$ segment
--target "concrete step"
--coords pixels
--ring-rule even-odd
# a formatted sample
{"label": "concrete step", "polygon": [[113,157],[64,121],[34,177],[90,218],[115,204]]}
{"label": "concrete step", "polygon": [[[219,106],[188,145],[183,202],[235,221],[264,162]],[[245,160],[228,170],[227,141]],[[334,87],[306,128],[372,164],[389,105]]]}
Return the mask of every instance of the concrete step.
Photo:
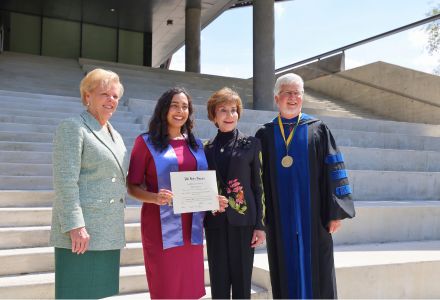
{"label": "concrete step", "polygon": [[[428,136],[414,136],[403,134],[382,133],[345,130],[336,129],[332,131],[339,146],[394,149],[419,150],[436,151],[440,151],[440,138]],[[53,137],[54,127],[40,125],[38,128],[44,132],[29,132],[29,125],[6,124],[0,124],[0,141],[31,142],[47,143],[52,141]],[[205,139],[210,139],[216,135],[217,130],[210,121],[200,119],[195,121],[194,133],[200,138]],[[131,147],[136,136],[143,131],[131,129],[129,131],[121,130],[119,131],[128,147]],[[240,122],[238,128],[247,134],[253,135],[261,125],[254,123]],[[31,126],[35,130],[38,126]]]}
{"label": "concrete step", "polygon": [[[227,86],[231,87],[239,93],[246,107],[252,106],[252,80],[240,80],[235,78],[215,77],[203,74],[199,74],[198,76],[187,73],[178,74],[171,71],[167,71],[163,73],[157,73],[156,70],[141,70],[137,69],[133,70],[131,66],[116,66],[112,65],[111,68],[116,68],[121,75],[125,80],[129,97],[141,97],[142,99],[157,100],[160,94],[170,86],[170,81],[174,85],[178,85],[186,87],[195,99],[194,103],[198,103],[205,104],[210,95],[210,93],[222,87]],[[316,103],[327,105],[331,108],[341,109],[349,112],[352,117],[370,117],[373,115],[365,110],[346,103],[333,99],[310,90],[306,90],[304,101],[310,103]],[[85,71],[96,67],[95,63],[101,66],[102,62],[94,62],[90,63],[86,63],[82,66]],[[201,92],[200,89],[206,89],[210,92]],[[151,86],[148,90],[142,88],[146,86]]]}
{"label": "concrete step", "polygon": [[334,129],[332,132],[338,145],[343,146],[357,147],[374,148],[394,149],[415,150],[440,151],[440,138],[427,136],[414,136],[403,134],[381,133],[374,132],[356,131]]}
{"label": "concrete step", "polygon": [[[53,299],[55,294],[54,289],[54,275],[53,271],[48,273],[40,273],[12,276],[6,276],[0,277],[0,298],[39,299]],[[141,266],[127,266],[121,267],[120,274],[120,292],[125,293],[132,293],[149,291],[148,290],[145,274],[145,269],[143,265]]]}
{"label": "concrete step", "polygon": [[[35,248],[7,249],[0,250],[0,261],[3,267],[0,271],[0,276],[11,275],[29,274],[41,272],[54,272],[54,247],[37,247]],[[142,243],[128,243],[126,247],[122,250],[121,257],[121,266],[139,265],[143,265],[144,263],[142,248]]]}
{"label": "concrete step", "polygon": [[52,164],[52,152],[28,151],[6,151],[0,150],[0,164],[3,163],[35,164]]}
{"label": "concrete step", "polygon": [[52,176],[52,164],[47,164],[25,163],[8,163],[0,162],[0,176]]}
{"label": "concrete step", "polygon": [[[146,292],[142,293],[136,293],[120,294],[116,296],[109,297],[106,299],[113,300],[137,300],[152,299],[150,298],[150,294],[149,292]],[[251,285],[251,299],[272,299],[271,292],[266,289],[255,285]],[[210,286],[205,286],[206,293],[207,294],[200,299],[212,299],[211,288]]]}
{"label": "concrete step", "polygon": [[[0,123],[0,130],[9,132],[38,133],[45,133],[52,134],[56,132],[57,125],[39,125],[33,124],[11,123]],[[143,132],[145,132],[143,125],[139,124],[123,124],[117,123],[114,127],[121,135],[126,136],[134,137]]]}
{"label": "concrete step", "polygon": [[[0,261],[3,267],[0,271],[0,282],[6,277],[11,278],[15,276],[32,276],[39,275],[36,273],[48,273],[54,271],[54,247],[38,247],[36,248],[10,249],[0,250]],[[142,243],[128,243],[121,253],[121,267],[123,268],[127,266],[139,267],[138,271],[142,273],[142,269],[144,264],[143,252],[142,247]],[[209,284],[209,277],[207,259],[205,254],[205,284]],[[254,288],[261,291],[260,287],[255,286]],[[1,294],[1,286],[0,288],[0,296]]]}
{"label": "concrete step", "polygon": [[[437,298],[440,293],[440,285],[432,278],[437,278],[440,265],[440,241],[424,241],[352,245],[335,246],[335,261],[338,295],[342,299],[392,299]],[[266,280],[270,282],[267,254],[263,252],[255,254],[253,274],[257,273]]]}
{"label": "concrete step", "polygon": [[[0,277],[0,298],[20,298],[24,299],[31,298],[39,298],[50,299],[54,297],[54,273],[49,271],[43,271],[38,273],[10,274]],[[148,293],[148,288],[145,275],[145,268],[143,264],[142,248],[140,243],[135,244],[129,244],[127,248],[123,249],[121,257],[120,284],[120,294]],[[17,271],[24,271],[44,269],[48,266],[53,270],[53,248],[36,248],[31,249],[24,249],[34,254],[30,255],[21,249],[18,254],[11,251],[0,251],[0,259],[8,263],[7,267],[11,267]],[[254,285],[253,286],[253,294],[257,294],[252,298],[258,298],[268,296],[267,289]],[[209,276],[207,262],[205,260],[205,285],[209,286]],[[21,261],[17,256],[21,256]],[[129,264],[135,263],[134,266]],[[27,265],[29,269],[25,269]]]}
{"label": "concrete step", "polygon": [[[126,93],[124,94],[127,98],[134,97],[140,97],[154,101],[159,99],[164,92],[170,88],[170,83],[165,81],[161,82],[156,85],[153,82],[158,80],[146,80],[145,78],[133,77],[132,76],[128,77],[124,75],[127,80],[124,86]],[[181,83],[173,82],[173,86],[177,86],[184,87],[189,93],[192,99],[193,103],[199,104],[203,104],[207,101],[214,91],[200,85],[194,84]],[[243,97],[243,102],[249,102],[247,97]]]}
{"label": "concrete step", "polygon": [[320,119],[323,120],[330,129],[341,129],[357,131],[379,132],[386,133],[396,133],[409,135],[422,136],[440,137],[440,125],[435,125],[416,123],[401,122],[395,121],[371,119],[364,118],[360,119],[325,116],[320,116]]}
{"label": "concrete step", "polygon": [[[303,110],[306,113],[314,115],[324,115],[336,117],[350,117],[355,118],[357,116],[341,108],[329,108],[327,104],[306,103]],[[130,111],[138,115],[151,115],[153,112],[157,101],[130,98],[127,103]],[[260,124],[262,124],[271,120],[276,116],[277,112],[273,111],[259,111],[247,109],[244,109],[241,117],[241,121],[248,122],[255,122],[257,119]],[[194,104],[194,118],[201,119],[207,120],[207,116],[206,105]]]}
{"label": "concrete step", "polygon": [[20,91],[6,90],[0,90],[0,98],[5,98],[9,97],[14,98],[25,98],[30,99],[47,100],[51,100],[69,102],[73,102],[77,103],[77,102],[82,100],[80,100],[80,93],[78,88],[78,97],[59,95],[35,93],[33,93]]}
{"label": "concrete step", "polygon": [[47,190],[53,188],[52,180],[52,176],[16,176],[0,175],[0,190]]}
{"label": "concrete step", "polygon": [[212,83],[211,89],[219,89],[219,86],[229,86],[231,83],[241,87],[250,89],[250,93],[252,90],[252,80],[215,75],[168,70],[135,65],[89,59],[85,58],[79,58],[78,61],[83,70],[89,70],[98,67],[105,67],[112,70],[114,69],[125,73],[124,74],[151,79],[158,78],[167,79],[171,82],[177,81],[177,82],[181,81],[197,83],[204,86]]}
{"label": "concrete step", "polygon": [[[42,125],[57,126],[64,118],[50,118],[22,116],[4,115],[0,112],[0,127],[4,124],[26,124],[39,126]],[[117,121],[113,123],[111,119],[111,124],[118,130],[125,129],[123,130],[128,130],[145,131],[145,124],[138,124],[131,122],[119,122]]]}
{"label": "concrete step", "polygon": [[173,86],[182,83],[190,83],[197,84],[211,90],[216,90],[224,86],[228,86],[235,85],[237,88],[246,89],[246,93],[252,93],[252,81],[247,79],[235,78],[215,75],[178,71],[155,68],[125,64],[110,62],[99,61],[88,59],[80,58],[79,62],[83,70],[87,71],[97,67],[104,67],[116,70],[122,74],[124,74],[124,79],[128,76],[139,78],[145,78],[149,80],[165,80],[168,84],[169,87],[171,82]]}
{"label": "concrete step", "polygon": [[[383,132],[374,132],[339,129],[333,129],[332,132],[338,145],[341,146],[371,148],[398,149],[422,150],[433,151],[440,151],[440,138],[431,136],[419,136],[403,134]],[[196,119],[194,123],[194,132],[197,137],[204,139],[211,139],[216,135],[217,129],[210,121],[201,119]],[[254,135],[256,131],[260,128],[260,124],[241,121],[238,124],[238,128],[246,134],[250,135]],[[143,123],[148,123],[150,116],[143,116]],[[127,136],[127,144],[130,145],[128,142],[129,138]]]}
{"label": "concrete step", "polygon": [[[79,108],[84,109],[84,107],[80,98],[76,98],[76,101],[63,101],[63,97],[59,97],[53,98],[42,99],[31,97],[26,98],[22,97],[4,96],[0,95],[0,104],[6,106],[9,104],[20,104],[23,106],[33,105],[37,104],[38,105],[51,107],[70,108],[75,109]],[[125,105],[118,105],[117,110],[119,112],[127,111],[128,109]]]}
{"label": "concrete step", "polygon": [[[316,114],[332,129],[342,129],[356,131],[363,131],[389,133],[398,133],[410,135],[414,135],[440,137],[440,125],[434,125],[402,122],[360,118],[348,118],[342,116],[338,117]],[[239,122],[246,122],[262,124],[271,120],[276,116],[277,112],[273,111],[254,110],[244,109]],[[130,98],[128,102],[129,109],[134,113],[148,115],[148,119],[152,113],[157,102],[140,99]],[[207,119],[206,105],[194,105],[194,115],[196,119],[208,120]],[[312,106],[311,108],[316,108]]]}
{"label": "concrete step", "polygon": [[358,298],[371,299],[396,299],[437,298],[440,294],[440,285],[433,279],[438,277],[438,271],[440,267],[440,241],[421,241],[419,242],[412,242],[377,244],[345,246],[336,247],[335,256],[336,272],[338,287],[338,296],[342,299]]}
{"label": "concrete step", "polygon": [[[0,298],[11,298],[12,293],[15,291],[15,298],[21,298],[25,299],[30,298],[34,298],[50,299],[54,297],[54,272],[41,272],[43,273],[38,273],[19,275],[13,275],[0,277]],[[145,272],[145,268],[142,262],[142,265],[125,266],[121,266],[120,273],[120,293],[129,293],[148,292],[148,287]],[[204,275],[205,285],[209,285],[209,274],[207,265],[207,261],[205,261],[205,273]]]}
{"label": "concrete step", "polygon": [[48,142],[27,142],[5,141],[1,141],[0,139],[0,151],[9,152],[27,152],[28,154],[35,151],[36,152],[50,152],[51,154],[52,148],[52,141]]}
{"label": "concrete step", "polygon": [[[351,130],[339,129],[333,129],[332,132],[338,145],[343,146],[369,148],[397,149],[414,150],[440,151],[440,138],[435,136],[411,135],[401,133],[375,132]],[[201,119],[196,119],[195,122],[194,132],[199,138],[206,139],[210,139],[215,136],[217,132],[217,128],[209,121]],[[260,128],[260,124],[241,121],[238,124],[238,128],[245,133],[250,135],[254,135],[256,131]],[[149,116],[144,116],[143,119],[145,124],[149,120]]]}
{"label": "concrete step", "polygon": [[[40,143],[45,144],[53,142],[54,131],[49,133],[41,132],[31,132],[9,131],[1,131],[1,125],[0,127],[0,142],[5,142],[36,143]],[[141,132],[137,132],[133,131],[129,136],[124,135],[124,132],[120,132],[126,145],[131,146],[136,138]],[[11,144],[7,145],[10,147]],[[21,150],[23,149],[18,149]]]}
{"label": "concrete step", "polygon": [[[29,207],[51,207],[53,202],[54,196],[54,190],[0,190],[0,207],[6,208]],[[126,206],[141,206],[141,202],[136,200],[132,198],[126,194]]]}
{"label": "concrete step", "polygon": [[340,230],[332,236],[336,245],[353,244],[362,244],[379,243],[440,240],[440,201],[355,201],[356,217],[352,219],[347,219],[343,221]]}
{"label": "concrete step", "polygon": [[[6,109],[20,109],[24,107],[26,110],[47,111],[51,112],[70,113],[75,113],[79,114],[86,109],[80,103],[76,104],[66,105],[58,103],[38,103],[29,101],[28,103],[23,101],[19,102],[10,102],[6,101],[0,104]],[[131,113],[128,111],[124,111],[127,109],[123,106],[120,107],[114,115],[118,114],[124,116],[130,116]]]}
{"label": "concrete step", "polygon": [[[346,147],[342,146],[341,150],[344,154],[347,169],[358,170],[372,170],[395,171],[440,172],[440,153],[435,151],[404,150],[372,148]],[[51,164],[52,160],[52,152],[28,151],[2,151],[0,143],[0,163],[17,163],[11,166],[14,171],[14,166],[19,167],[23,164],[39,164]],[[49,175],[52,173],[34,173],[34,175]],[[129,153],[131,150],[131,145],[127,145]],[[8,176],[8,173],[3,174]],[[11,172],[9,175],[13,175]]]}
{"label": "concrete step", "polygon": [[354,200],[362,200],[373,201],[378,199],[394,201],[415,200],[440,200],[440,172],[409,172],[387,171],[359,170],[348,170],[349,178],[353,191]]}
{"label": "concrete step", "polygon": [[[161,74],[155,75],[151,71],[146,72],[129,70],[118,66],[112,66],[112,70],[114,70],[121,76],[125,89],[125,95],[129,96],[142,97],[153,100],[157,100],[162,94],[172,86],[177,86],[186,88],[195,103],[205,103],[214,91],[226,86],[236,85],[242,93],[242,98],[245,102],[249,102],[252,95],[252,89],[243,89],[238,82],[246,82],[246,86],[248,85],[246,81],[241,79],[221,77],[217,76],[214,81],[205,74],[199,74],[199,76],[192,76],[187,73],[182,76],[167,70],[163,78]],[[84,71],[88,71],[99,66],[86,64],[82,66]]]}
{"label": "concrete step", "polygon": [[54,198],[54,194],[53,190],[0,190],[0,207],[4,208],[11,207],[15,208],[20,207],[26,208],[31,207],[48,207],[52,205]]}
{"label": "concrete step", "polygon": [[[365,170],[349,170],[349,175],[350,183],[353,189],[354,197],[357,200],[374,200],[378,199],[385,200],[440,200],[440,172],[411,172],[389,171]],[[52,176],[6,176],[4,175],[0,177],[0,189],[9,190],[13,189],[22,190],[45,190],[52,189]]]}
{"label": "concrete step", "polygon": [[[350,112],[339,106],[332,103],[328,101],[319,101],[315,100],[311,101],[304,100],[303,105],[304,112],[309,111],[307,112],[313,113],[328,111],[334,111],[341,114],[351,115]],[[130,111],[137,113],[142,112],[145,114],[152,114],[156,105],[157,101],[151,100],[146,100],[133,98],[129,98],[127,102]],[[243,121],[255,121],[255,115],[263,118],[260,120],[265,120],[269,121],[275,117],[277,113],[276,111],[260,111],[248,109],[244,109],[241,117]],[[194,117],[202,119],[207,119],[207,113],[206,104],[193,104],[194,112]]]}
{"label": "concrete step", "polygon": [[12,58],[4,52],[2,52],[0,60],[2,67],[0,71],[0,87],[5,90],[14,90],[25,91],[34,93],[66,95],[78,97],[79,93],[79,83],[84,75],[83,71],[79,67],[75,60],[69,60],[69,64],[49,62],[45,64],[38,64],[26,62],[25,60],[17,61],[17,58]]}
{"label": "concrete step", "polygon": [[[52,211],[52,207],[0,207],[0,227],[17,227],[40,226],[49,226],[51,223]],[[125,210],[125,223],[128,224],[136,223],[140,222],[140,216],[141,206],[127,206]]]}
{"label": "concrete step", "polygon": [[[387,243],[388,242],[422,240],[433,240],[440,239],[440,201],[355,201],[356,213],[356,218],[348,220],[344,220],[342,228],[334,236],[335,244]],[[51,225],[51,207],[7,207],[0,207],[0,227],[41,226]],[[128,206],[125,213],[125,219],[126,223],[136,223],[140,221],[140,206]],[[383,227],[383,220],[386,220],[387,226]],[[401,221],[405,218],[405,222]]]}
{"label": "concrete step", "polygon": [[53,142],[53,133],[28,132],[12,131],[2,131],[2,129],[0,126],[0,141],[15,142],[28,142],[45,143],[49,143]]}
{"label": "concrete step", "polygon": [[[0,249],[26,248],[33,247],[47,247],[49,240],[50,226],[30,226],[26,227],[0,227]],[[137,242],[141,241],[140,227],[140,223],[129,223],[125,225],[125,229],[126,239],[127,243]]]}
{"label": "concrete step", "polygon": [[[47,272],[45,273],[40,273],[0,277],[0,298],[14,298],[27,299],[31,298],[36,299],[54,299],[54,272]],[[120,284],[119,289],[121,295],[134,294],[148,294],[148,287],[145,275],[145,268],[142,264],[141,266],[122,266],[120,270]],[[253,299],[265,299],[265,297],[270,295],[266,289],[253,285]],[[205,267],[205,289],[209,282],[209,275],[207,270]],[[210,292],[208,288],[207,294],[204,298],[209,298]],[[117,298],[117,300],[120,296],[110,297],[109,299]]]}
{"label": "concrete step", "polygon": [[[7,108],[3,107],[0,113],[1,115],[23,117],[32,117],[52,119],[52,118],[61,119],[77,116],[80,114],[76,111],[72,112],[61,112],[55,111],[57,112],[42,110],[36,110],[30,109],[29,110],[27,106],[22,108]],[[111,122],[130,123],[135,123],[138,117],[132,114],[119,114],[117,111],[111,119]]]}
{"label": "concrete step", "polygon": [[429,172],[440,172],[440,152],[436,151],[407,150],[372,148],[348,147],[342,146],[340,149],[344,155],[346,167],[353,170],[372,170],[395,171],[406,171]]}

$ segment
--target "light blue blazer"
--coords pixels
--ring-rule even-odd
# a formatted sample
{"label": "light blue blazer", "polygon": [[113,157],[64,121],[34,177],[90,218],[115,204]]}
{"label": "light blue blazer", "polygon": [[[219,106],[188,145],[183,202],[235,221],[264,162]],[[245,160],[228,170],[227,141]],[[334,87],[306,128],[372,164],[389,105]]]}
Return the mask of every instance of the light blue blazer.
{"label": "light blue blazer", "polygon": [[70,230],[85,226],[90,236],[89,250],[107,250],[120,249],[125,246],[124,215],[126,187],[126,178],[128,167],[128,154],[122,138],[116,130],[109,124],[113,140],[106,126],[102,127],[89,112],[85,111],[78,117],[63,120],[56,130],[53,146],[53,181],[55,196],[52,213],[52,222],[50,238],[50,245],[61,248],[71,248]]}

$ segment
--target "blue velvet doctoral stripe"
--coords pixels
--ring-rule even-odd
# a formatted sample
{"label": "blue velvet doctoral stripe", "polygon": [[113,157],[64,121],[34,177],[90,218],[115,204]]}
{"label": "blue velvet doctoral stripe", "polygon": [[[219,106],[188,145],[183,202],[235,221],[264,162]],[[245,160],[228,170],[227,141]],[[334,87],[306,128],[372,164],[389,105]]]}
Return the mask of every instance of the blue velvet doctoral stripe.
{"label": "blue velvet doctoral stripe", "polygon": [[337,154],[333,155],[328,155],[325,159],[325,163],[327,164],[331,164],[340,163],[344,162],[344,158],[342,153],[338,152]]}
{"label": "blue velvet doctoral stripe", "polygon": [[[148,139],[148,134],[143,134],[142,136],[154,160],[157,174],[158,184],[158,189],[166,189],[171,190],[170,173],[179,171],[177,157],[172,146],[168,145],[166,149],[161,152],[155,149],[155,148]],[[181,214],[174,214],[172,206],[160,206],[161,234],[162,232],[163,249],[166,249],[184,245],[182,227]],[[204,212],[200,212],[196,213],[193,213],[192,221],[191,244],[203,244],[203,224]],[[189,147],[197,162],[197,170],[207,170],[208,165],[204,154],[203,147],[200,140],[197,140],[199,147],[196,152]]]}
{"label": "blue velvet doctoral stripe", "polygon": [[348,176],[346,169],[341,169],[339,170],[335,170],[331,172],[331,176],[332,180],[339,180],[345,178],[349,177]]}
{"label": "blue velvet doctoral stripe", "polygon": [[[284,141],[280,132],[277,119],[273,119],[276,154],[276,166],[278,177],[278,198],[280,211],[279,212],[281,218],[284,253],[288,284],[289,298],[296,299],[309,299],[313,297],[312,290],[311,259],[311,218],[310,195],[309,169],[308,158],[308,128],[307,124],[299,125],[296,131],[289,148],[289,155],[293,157],[294,161],[293,165],[288,168],[284,168],[281,164],[282,157],[286,155],[286,150]],[[296,118],[292,120],[288,120],[282,119],[283,123],[296,123]],[[289,125],[284,125],[286,136],[290,133]],[[303,115],[303,119],[309,119],[307,115]]]}
{"label": "blue velvet doctoral stripe", "polygon": [[335,192],[336,195],[339,196],[344,196],[352,193],[352,189],[351,189],[350,185],[342,185],[344,186],[336,187]]}

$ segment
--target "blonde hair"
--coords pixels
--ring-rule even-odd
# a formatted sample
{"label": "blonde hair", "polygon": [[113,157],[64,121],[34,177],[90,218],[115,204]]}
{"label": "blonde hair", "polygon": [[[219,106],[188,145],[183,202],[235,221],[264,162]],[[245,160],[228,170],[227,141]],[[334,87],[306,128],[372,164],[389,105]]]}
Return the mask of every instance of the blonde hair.
{"label": "blonde hair", "polygon": [[81,81],[80,86],[80,90],[81,98],[83,105],[87,106],[86,93],[89,93],[99,86],[107,90],[110,86],[110,84],[117,84],[119,87],[119,98],[121,98],[124,91],[124,87],[120,81],[119,77],[115,72],[98,68],[89,72]]}
{"label": "blonde hair", "polygon": [[234,103],[237,107],[238,119],[240,119],[243,107],[242,106],[242,100],[237,92],[227,87],[225,87],[217,91],[212,94],[207,103],[207,109],[208,117],[210,121],[215,122],[214,120],[216,115],[215,111],[218,105],[225,103]]}

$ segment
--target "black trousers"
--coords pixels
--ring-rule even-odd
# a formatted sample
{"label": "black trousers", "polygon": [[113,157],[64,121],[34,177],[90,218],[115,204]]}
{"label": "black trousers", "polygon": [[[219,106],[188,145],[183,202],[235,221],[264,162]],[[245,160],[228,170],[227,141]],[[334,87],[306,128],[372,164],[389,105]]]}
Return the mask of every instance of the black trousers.
{"label": "black trousers", "polygon": [[250,247],[254,226],[231,226],[226,219],[220,228],[205,228],[205,234],[206,238],[211,290],[212,299],[230,299],[231,295],[231,286],[232,288],[232,299],[250,299],[251,289],[251,279],[253,266],[254,252],[254,248]]}

